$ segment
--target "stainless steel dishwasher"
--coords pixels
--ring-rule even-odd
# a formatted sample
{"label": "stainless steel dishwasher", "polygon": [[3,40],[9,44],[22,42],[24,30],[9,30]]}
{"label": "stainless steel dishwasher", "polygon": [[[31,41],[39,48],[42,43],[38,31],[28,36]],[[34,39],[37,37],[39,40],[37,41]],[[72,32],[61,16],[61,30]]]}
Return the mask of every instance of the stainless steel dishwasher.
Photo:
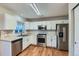
{"label": "stainless steel dishwasher", "polygon": [[19,39],[18,39],[14,41],[12,41],[12,56],[15,56],[19,54],[22,50],[22,38],[21,38]]}

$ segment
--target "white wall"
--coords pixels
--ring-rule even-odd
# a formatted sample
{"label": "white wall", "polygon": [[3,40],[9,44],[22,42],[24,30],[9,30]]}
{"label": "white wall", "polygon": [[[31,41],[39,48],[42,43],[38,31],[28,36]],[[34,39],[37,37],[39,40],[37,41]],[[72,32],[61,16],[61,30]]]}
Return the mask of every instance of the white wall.
{"label": "white wall", "polygon": [[74,38],[73,40],[74,36],[74,29],[73,31],[74,27],[74,23],[73,19],[74,21],[73,16],[73,10],[72,9],[78,4],[76,3],[70,3],[69,6],[69,55],[74,55],[74,42],[73,44]]}

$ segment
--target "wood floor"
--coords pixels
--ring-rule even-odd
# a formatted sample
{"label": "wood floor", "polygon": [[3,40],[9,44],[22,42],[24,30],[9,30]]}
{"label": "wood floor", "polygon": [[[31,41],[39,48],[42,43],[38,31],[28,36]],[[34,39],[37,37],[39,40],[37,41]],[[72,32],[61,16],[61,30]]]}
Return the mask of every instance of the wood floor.
{"label": "wood floor", "polygon": [[18,55],[19,56],[68,56],[68,51],[62,51],[52,48],[47,48],[38,46],[32,45],[28,47],[28,48]]}

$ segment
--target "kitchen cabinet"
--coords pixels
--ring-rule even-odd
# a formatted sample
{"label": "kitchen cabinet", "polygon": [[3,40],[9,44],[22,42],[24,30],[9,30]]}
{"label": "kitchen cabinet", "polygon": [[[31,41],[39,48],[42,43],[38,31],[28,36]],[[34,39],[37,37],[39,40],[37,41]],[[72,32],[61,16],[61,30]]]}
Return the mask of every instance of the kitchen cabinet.
{"label": "kitchen cabinet", "polygon": [[38,30],[38,25],[46,25],[47,26],[47,30],[56,30],[56,24],[67,24],[68,22],[68,20],[54,20],[56,21],[52,20],[54,21],[44,21],[34,22],[30,22],[29,28],[30,27],[29,29],[32,30]]}
{"label": "kitchen cabinet", "polygon": [[37,22],[33,22],[33,28],[34,30],[38,30],[38,23]]}
{"label": "kitchen cabinet", "polygon": [[46,22],[47,26],[47,30],[51,30],[51,23],[50,22]]}
{"label": "kitchen cabinet", "polygon": [[53,36],[51,40],[51,43],[52,47],[56,48],[57,44],[57,40],[56,36]]}
{"label": "kitchen cabinet", "polygon": [[4,24],[4,29],[15,29],[16,23],[16,17],[14,16],[9,15],[5,15],[5,24],[4,22],[5,26]]}
{"label": "kitchen cabinet", "polygon": [[24,21],[25,29],[25,30],[29,30],[30,29],[30,25],[28,21],[26,21],[25,23]]}
{"label": "kitchen cabinet", "polygon": [[23,50],[29,46],[30,45],[30,41],[29,36],[24,36],[23,39],[23,49],[21,50]]}
{"label": "kitchen cabinet", "polygon": [[36,22],[30,22],[30,28],[28,29],[33,30],[38,30],[38,23]]}
{"label": "kitchen cabinet", "polygon": [[32,35],[31,36],[31,43],[36,45],[37,43],[37,36],[38,35],[34,34]]}
{"label": "kitchen cabinet", "polygon": [[55,21],[51,23],[51,28],[52,30],[56,30],[56,22]]}
{"label": "kitchen cabinet", "polygon": [[32,30],[33,30],[34,24],[33,26],[33,22],[30,22],[29,25],[29,29]]}
{"label": "kitchen cabinet", "polygon": [[0,40],[0,56],[15,56],[21,52],[22,50],[22,38],[14,39],[16,40],[9,39],[5,39],[7,38]]}
{"label": "kitchen cabinet", "polygon": [[8,31],[8,29],[13,30],[15,29],[18,21],[21,22],[23,22],[24,19],[19,16],[6,14],[0,14],[0,29],[3,30],[7,29]]}
{"label": "kitchen cabinet", "polygon": [[68,24],[69,22],[69,20],[60,20],[56,21],[56,24]]}
{"label": "kitchen cabinet", "polygon": [[51,47],[51,36],[50,38],[49,34],[47,34],[47,46],[50,47]]}
{"label": "kitchen cabinet", "polygon": [[48,33],[47,36],[47,46],[50,47],[56,48],[57,40],[55,33]]}
{"label": "kitchen cabinet", "polygon": [[3,29],[15,29],[16,23],[16,17],[8,14],[0,14],[0,27],[1,31]]}

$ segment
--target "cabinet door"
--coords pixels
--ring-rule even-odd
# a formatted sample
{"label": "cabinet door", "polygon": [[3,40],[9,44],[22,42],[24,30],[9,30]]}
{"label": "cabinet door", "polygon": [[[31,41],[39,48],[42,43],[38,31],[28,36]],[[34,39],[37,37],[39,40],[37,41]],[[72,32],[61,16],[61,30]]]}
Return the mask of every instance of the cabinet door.
{"label": "cabinet door", "polygon": [[47,37],[47,46],[52,47],[54,47],[55,48],[57,43],[55,42],[57,42],[56,39],[56,33],[54,32],[48,32]]}
{"label": "cabinet door", "polygon": [[25,30],[29,30],[30,29],[29,24],[29,22],[25,22],[24,25],[25,23]]}
{"label": "cabinet door", "polygon": [[47,38],[47,46],[50,47],[56,48],[56,44],[58,44],[56,42],[56,38]]}
{"label": "cabinet door", "polygon": [[57,45],[56,41],[57,43],[56,36],[54,36],[51,41],[52,43],[52,47],[56,48],[56,43]]}
{"label": "cabinet door", "polygon": [[23,37],[23,51],[26,47],[27,41],[27,38],[25,37]]}
{"label": "cabinet door", "polygon": [[52,22],[51,23],[51,29],[54,30],[56,29],[56,22],[54,21]]}
{"label": "cabinet door", "polygon": [[30,30],[33,30],[34,24],[33,26],[33,22],[30,22]]}
{"label": "cabinet door", "polygon": [[5,23],[4,21],[5,26],[4,24],[4,29],[15,29],[16,25],[16,18],[17,17],[6,14],[5,17]]}
{"label": "cabinet door", "polygon": [[33,45],[34,43],[36,45],[37,44],[37,40],[35,39],[37,39],[37,35],[33,34],[31,37],[31,41]]}
{"label": "cabinet door", "polygon": [[33,24],[33,29],[36,30],[38,29],[38,24],[39,23],[35,22]]}
{"label": "cabinet door", "polygon": [[52,47],[51,44],[52,46],[51,42],[51,39],[47,39],[47,45],[48,47]]}
{"label": "cabinet door", "polygon": [[47,46],[50,47],[51,47],[51,36],[49,34],[51,33],[48,33],[47,36]]}
{"label": "cabinet door", "polygon": [[27,37],[23,37],[23,49],[21,50],[23,50],[28,47],[31,43],[29,37],[30,36],[25,36]]}
{"label": "cabinet door", "polygon": [[51,30],[51,22],[46,22],[47,26],[47,30]]}

